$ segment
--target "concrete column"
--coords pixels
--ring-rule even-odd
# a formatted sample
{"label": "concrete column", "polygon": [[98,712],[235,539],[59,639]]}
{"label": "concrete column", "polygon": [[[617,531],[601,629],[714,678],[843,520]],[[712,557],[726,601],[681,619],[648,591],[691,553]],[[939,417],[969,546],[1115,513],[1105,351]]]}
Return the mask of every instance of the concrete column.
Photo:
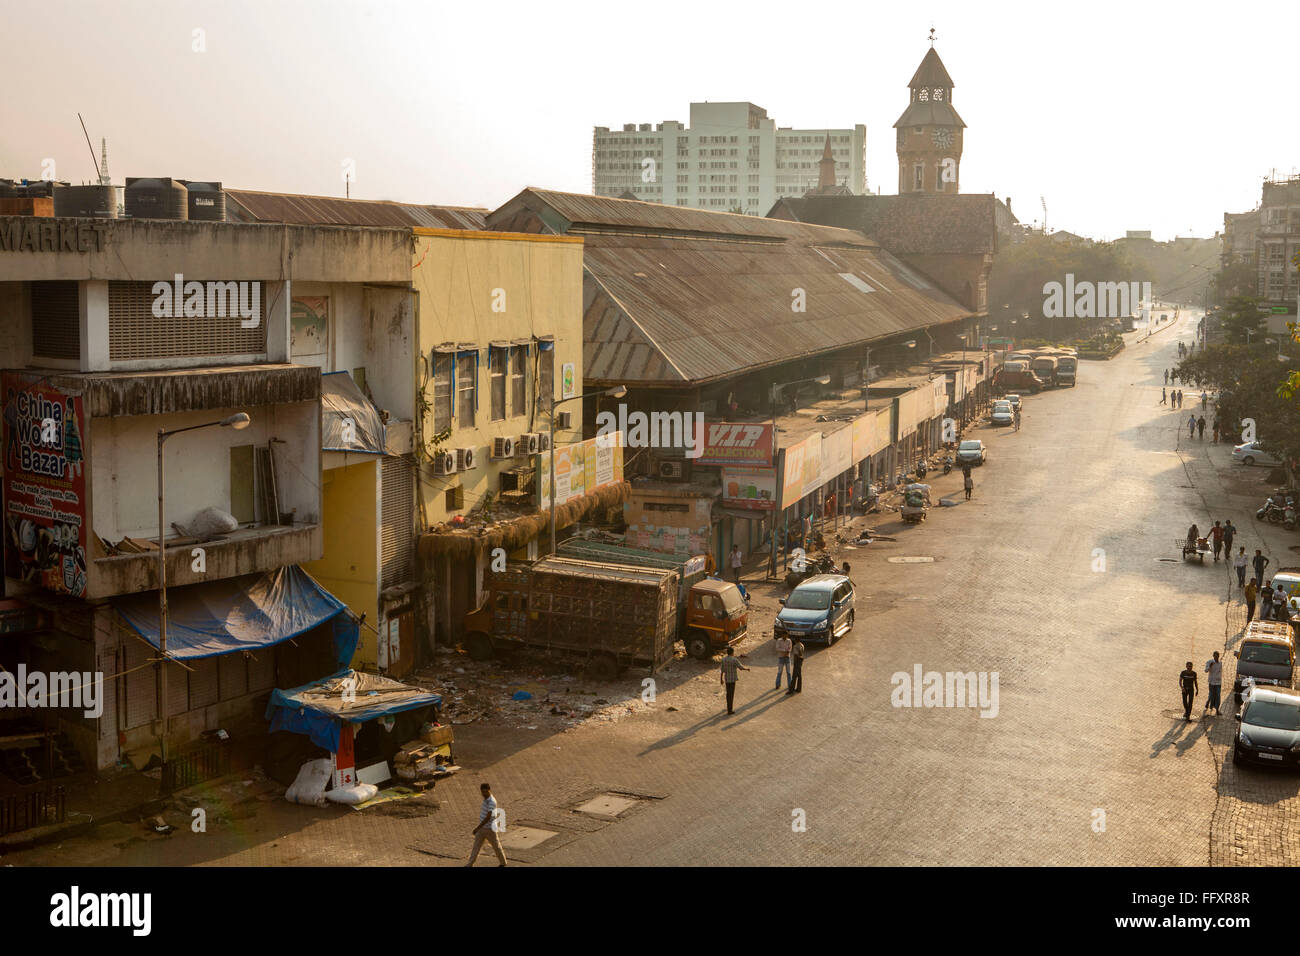
{"label": "concrete column", "polygon": [[290,361],[290,335],[292,284],[288,279],[282,282],[264,282],[263,287],[263,296],[265,319],[267,326],[266,344],[268,361],[275,363],[286,363]]}
{"label": "concrete column", "polygon": [[87,280],[80,283],[79,308],[81,371],[108,371],[111,366],[109,356],[109,329],[108,284],[107,280]]}

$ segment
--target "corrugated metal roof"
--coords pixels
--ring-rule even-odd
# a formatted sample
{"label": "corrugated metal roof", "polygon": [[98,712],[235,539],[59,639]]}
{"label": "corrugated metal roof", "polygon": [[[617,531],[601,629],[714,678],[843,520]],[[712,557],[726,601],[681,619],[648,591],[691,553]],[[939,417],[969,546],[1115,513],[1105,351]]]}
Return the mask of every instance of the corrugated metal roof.
{"label": "corrugated metal roof", "polygon": [[[914,282],[893,256],[878,248],[825,247],[808,241],[758,245],[720,240],[705,242],[668,238],[596,235],[587,237],[584,260],[588,277],[584,319],[584,376],[587,380],[643,384],[682,384],[719,379],[759,367],[871,341],[966,317],[972,313],[929,283]],[[861,292],[843,276],[849,273],[865,281],[875,291]],[[807,311],[795,312],[797,290],[801,290]]]}
{"label": "corrugated metal roof", "polygon": [[[827,352],[966,317],[972,313],[860,232],[851,229],[594,196],[526,189],[487,217],[488,227],[581,234],[584,239],[584,376],[587,380],[648,385],[680,385],[713,381],[809,355]],[[794,310],[801,295],[805,311]]]}
{"label": "corrugated metal roof", "polygon": [[796,239],[874,247],[878,244],[858,231],[782,220],[774,220],[742,214],[720,212],[635,200],[567,193],[529,188],[487,217],[490,226],[509,215],[520,202],[534,209],[543,206],[563,219],[557,226],[559,232],[616,231],[675,235],[694,234],[701,238],[724,237],[760,242]]}
{"label": "corrugated metal roof", "polygon": [[333,197],[265,192],[226,188],[227,218],[232,221],[395,227],[404,226],[449,229],[483,230],[488,209],[414,204],[383,200],[355,200]]}

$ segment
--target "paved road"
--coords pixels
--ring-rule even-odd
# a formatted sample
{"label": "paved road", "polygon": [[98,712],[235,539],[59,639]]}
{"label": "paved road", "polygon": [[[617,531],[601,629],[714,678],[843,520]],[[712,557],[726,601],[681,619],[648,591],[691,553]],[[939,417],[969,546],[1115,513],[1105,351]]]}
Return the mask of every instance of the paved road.
{"label": "paved road", "polygon": [[[1250,551],[1261,545],[1282,565],[1290,539],[1276,528],[1260,533],[1251,520],[1263,471],[1230,470],[1227,447],[1186,439],[1182,415],[1159,404],[1163,368],[1174,366],[1177,336],[1189,340],[1198,313],[1131,346],[1112,363],[1082,363],[1078,387],[1027,398],[1022,431],[979,429],[991,448],[988,466],[976,470],[974,501],[934,511],[924,525],[897,529],[900,540],[847,553],[859,593],[855,632],[807,662],[805,694],[791,698],[772,690],[771,597],[754,625],[734,717],[725,717],[715,674],[692,661],[678,663],[662,681],[655,708],[612,724],[594,722],[559,735],[463,728],[457,750],[471,771],[438,788],[436,812],[422,799],[393,812],[321,810],[266,803],[198,835],[182,832],[167,842],[77,842],[8,862],[319,864],[450,863],[467,851],[481,778],[490,778],[514,828],[533,826],[560,834],[517,858],[538,864],[1207,864],[1300,861],[1296,777],[1224,766],[1234,727],[1230,716],[1183,722],[1176,677],[1187,658],[1200,664],[1235,640],[1242,618],[1225,566],[1184,564],[1173,545],[1189,525],[1232,517]],[[997,715],[983,718],[975,707],[895,707],[893,674],[923,671],[997,673]],[[574,805],[605,789],[645,797],[613,823],[575,814]],[[936,481],[937,492],[960,497],[958,473]],[[929,557],[932,563],[893,563],[898,557]]]}

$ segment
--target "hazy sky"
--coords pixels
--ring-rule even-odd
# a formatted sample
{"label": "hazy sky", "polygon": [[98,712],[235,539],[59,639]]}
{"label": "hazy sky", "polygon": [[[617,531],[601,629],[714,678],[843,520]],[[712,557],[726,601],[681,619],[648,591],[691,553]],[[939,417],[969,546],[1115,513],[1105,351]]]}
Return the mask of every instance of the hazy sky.
{"label": "hazy sky", "polygon": [[688,119],[691,100],[749,100],[765,108],[780,127],[867,127],[868,184],[889,194],[898,188],[893,124],[908,102],[906,84],[927,49],[929,27],[955,84],[954,105],[968,124],[961,170],[962,190],[1009,196],[1022,221],[1040,220],[1045,196],[1049,227],[1110,239],[1129,229],[1152,229],[1158,239],[1220,231],[1223,212],[1254,208],[1264,175],[1300,168],[1300,129],[1293,83],[1300,5],[1294,2],[1092,2],[1064,7],[1041,3],[713,2],[426,2],[48,0],[6,14],[0,46],[8,83],[0,108],[0,176],[38,178],[48,158],[58,179],[88,182],[95,174],[75,113],[82,112],[98,155],[100,136],[107,136],[112,177],[155,176],[208,180],[251,189],[343,195],[343,162],[354,161],[353,197],[496,207],[527,185],[590,192],[592,126]]}

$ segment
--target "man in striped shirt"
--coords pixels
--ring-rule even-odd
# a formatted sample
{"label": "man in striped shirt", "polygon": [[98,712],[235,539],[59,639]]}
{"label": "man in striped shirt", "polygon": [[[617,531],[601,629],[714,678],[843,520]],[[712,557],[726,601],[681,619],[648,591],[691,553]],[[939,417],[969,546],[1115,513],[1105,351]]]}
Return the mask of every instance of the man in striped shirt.
{"label": "man in striped shirt", "polygon": [[734,696],[737,678],[739,669],[749,671],[734,655],[734,649],[728,645],[721,663],[720,679],[724,686],[726,693],[727,711],[729,715],[734,713]]}

